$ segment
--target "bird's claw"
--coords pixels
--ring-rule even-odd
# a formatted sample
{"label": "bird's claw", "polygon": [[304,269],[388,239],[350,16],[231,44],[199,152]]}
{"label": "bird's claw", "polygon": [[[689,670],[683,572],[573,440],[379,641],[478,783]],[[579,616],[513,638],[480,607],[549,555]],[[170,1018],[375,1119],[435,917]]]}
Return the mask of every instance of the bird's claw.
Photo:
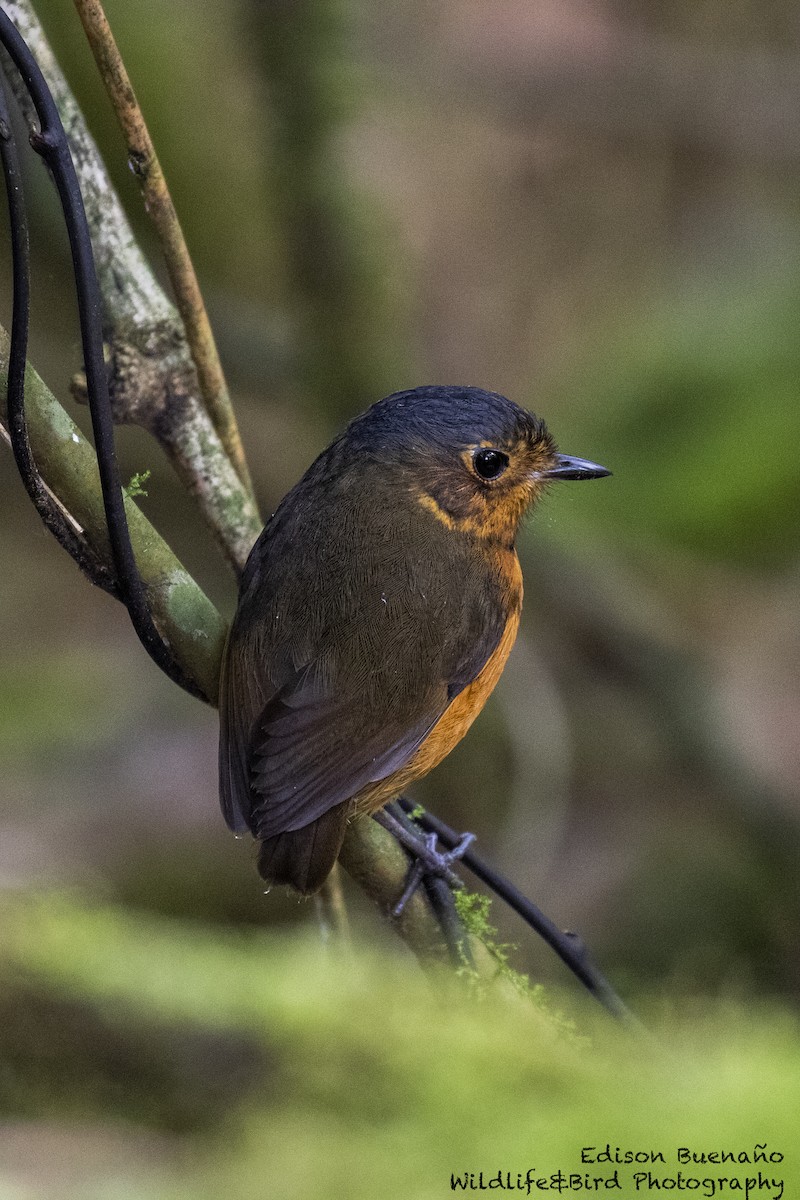
{"label": "bird's claw", "polygon": [[477,836],[471,833],[466,833],[456,847],[449,851],[443,852],[437,849],[437,835],[429,832],[420,839],[425,849],[413,851],[416,856],[409,869],[402,895],[392,910],[392,916],[396,918],[402,915],[406,905],[426,876],[431,875],[443,878],[452,887],[460,888],[464,885],[452,869],[452,864],[460,859]]}
{"label": "bird's claw", "polygon": [[421,833],[410,827],[407,821],[401,821],[385,809],[375,815],[375,819],[394,836],[412,856],[413,860],[408,872],[402,894],[392,910],[392,916],[396,918],[402,914],[409,900],[426,876],[434,876],[444,879],[451,888],[461,888],[464,884],[452,869],[452,864],[460,859],[477,836],[467,832],[455,847],[448,851],[440,851],[437,847],[438,840],[435,832]]}

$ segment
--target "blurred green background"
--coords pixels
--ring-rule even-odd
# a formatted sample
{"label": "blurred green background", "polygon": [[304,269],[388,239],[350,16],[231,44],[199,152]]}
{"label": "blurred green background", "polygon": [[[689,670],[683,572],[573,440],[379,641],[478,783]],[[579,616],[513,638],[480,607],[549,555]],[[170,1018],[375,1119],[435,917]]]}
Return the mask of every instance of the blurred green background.
{"label": "blurred green background", "polygon": [[[148,119],[204,286],[265,515],[345,420],[386,392],[424,382],[465,382],[501,391],[545,416],[562,449],[609,465],[612,481],[553,490],[521,540],[527,599],[521,636],[496,694],[468,738],[415,794],[443,818],[479,835],[479,847],[563,927],[579,929],[616,987],[660,1024],[659,1001],[683,1014],[678,1061],[631,1071],[627,1050],[601,1025],[592,1051],[526,1025],[527,1016],[458,1008],[454,1032],[407,963],[358,894],[348,892],[360,938],[379,956],[348,967],[318,961],[312,907],[260,888],[251,847],[226,833],[216,804],[216,716],[177,692],[141,652],[122,609],[87,584],[37,522],[4,449],[0,461],[0,863],[4,1026],[0,1056],[0,1196],[176,1196],[198,1162],[210,1196],[449,1195],[449,1144],[476,1170],[570,1163],[602,1104],[610,1115],[590,1139],[673,1143],[689,1126],[709,1142],[772,1137],[796,1097],[800,830],[800,546],[800,340],[800,4],[736,0],[495,0],[349,0],[108,0],[107,11]],[[33,167],[35,329],[30,356],[56,394],[65,398],[79,355],[63,233],[43,173]],[[153,470],[142,506],[223,611],[232,612],[235,586],[187,500],[143,435],[120,431],[123,471]],[[43,0],[37,6],[146,249],[154,245],[72,4]],[[593,1017],[559,963],[498,905],[492,915],[521,968],[557,992],[587,1032]],[[707,1077],[695,1110],[686,1107],[696,1073]],[[138,964],[117,990],[112,979],[126,960]],[[631,1103],[639,1078],[649,1104]]]}

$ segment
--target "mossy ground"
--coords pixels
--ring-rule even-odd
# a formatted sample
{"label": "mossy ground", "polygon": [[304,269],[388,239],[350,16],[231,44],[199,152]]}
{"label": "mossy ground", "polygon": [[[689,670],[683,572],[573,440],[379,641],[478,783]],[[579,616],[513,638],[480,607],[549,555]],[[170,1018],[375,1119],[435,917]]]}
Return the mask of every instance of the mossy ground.
{"label": "mossy ground", "polygon": [[[85,903],[80,897],[54,894],[3,903],[0,968],[7,992],[20,988],[84,1010],[86,1020],[61,1026],[57,1006],[37,1035],[50,1048],[54,1081],[63,1058],[75,1086],[52,1086],[48,1105],[40,1054],[38,1100],[44,1116],[79,1127],[89,1120],[173,1129],[181,1146],[179,1173],[172,1164],[140,1186],[121,1167],[68,1192],[70,1197],[138,1197],[312,1200],[316,1197],[431,1199],[451,1195],[451,1174],[512,1172],[610,1174],[614,1166],[586,1166],[580,1160],[585,1146],[663,1151],[667,1162],[652,1169],[674,1179],[678,1147],[751,1153],[758,1142],[786,1157],[763,1173],[783,1179],[788,1197],[800,1181],[797,1114],[800,1109],[800,1040],[796,1021],[777,1009],[731,1002],[672,1002],[672,1013],[644,1011],[650,1035],[627,1034],[599,1012],[577,1009],[577,1035],[547,1016],[564,998],[504,1000],[475,996],[459,986],[438,994],[408,958],[384,950],[324,951],[313,937],[227,932]],[[15,1080],[5,1069],[2,1105],[10,1117],[27,1081],[17,1060]],[[753,1165],[681,1167],[699,1178],[754,1176]],[[98,1103],[92,1108],[90,1063],[113,1033],[116,1040],[98,1078]],[[636,1195],[631,1165],[618,1167],[625,1197]]]}

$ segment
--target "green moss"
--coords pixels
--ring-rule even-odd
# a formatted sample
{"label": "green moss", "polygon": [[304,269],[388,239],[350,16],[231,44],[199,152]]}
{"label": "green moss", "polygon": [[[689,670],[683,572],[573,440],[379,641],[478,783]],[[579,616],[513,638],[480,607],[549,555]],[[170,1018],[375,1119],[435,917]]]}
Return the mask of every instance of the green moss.
{"label": "green moss", "polygon": [[[501,943],[496,940],[497,930],[489,921],[492,899],[485,895],[470,892],[465,889],[454,893],[456,910],[467,931],[481,942],[497,962],[499,971],[513,986],[519,994],[529,1000],[552,1021],[561,1033],[571,1038],[576,1037],[576,1027],[574,1022],[552,1006],[542,985],[532,984],[529,976],[518,971],[511,965],[511,956],[517,948],[513,943]],[[466,962],[459,973],[469,978],[473,973]],[[474,980],[479,992],[485,988],[475,975]]]}
{"label": "green moss", "polygon": [[140,496],[148,496],[148,492],[142,485],[150,479],[152,473],[150,469],[140,472],[136,472],[132,477],[128,485],[123,488],[125,496],[131,499]]}
{"label": "green moss", "polygon": [[[100,1040],[96,1063],[76,1091],[76,1113],[99,1124],[131,1120],[201,1122],[174,1175],[166,1172],[155,1191],[127,1190],[131,1198],[261,1200],[268,1194],[298,1200],[334,1195],[353,1200],[421,1198],[450,1194],[450,1172],[581,1171],[582,1146],[656,1147],[669,1157],[661,1175],[675,1176],[677,1149],[745,1151],[759,1141],[787,1157],[779,1168],[789,1196],[800,1181],[800,1166],[794,1152],[800,1095],[800,1034],[795,1016],[773,1009],[748,1010],[740,1004],[692,1005],[673,1016],[652,1016],[655,1038],[645,1044],[602,1016],[584,1019],[584,1040],[565,1038],[531,1004],[448,989],[441,995],[403,957],[375,948],[330,954],[312,936],[276,937],[256,931],[226,932],[173,920],[139,916],[66,894],[2,900],[0,911],[0,984],[9,1001],[7,1019],[15,1021],[11,980],[24,978],[24,1003],[44,1010],[37,996],[49,997],[47,1035],[30,1069],[11,1038],[0,1039],[0,1078],[6,1078],[5,1113],[14,1117],[14,1071],[25,1116],[37,1095],[46,1112],[50,1090],[58,1094],[62,1115],[72,1092],[64,1083],[64,1066],[95,1054],[94,1033],[82,1047],[69,1042],[96,1026]],[[197,1074],[196,1054],[216,1047],[224,1057],[245,1053],[247,1089],[236,1093],[235,1073],[201,1104],[184,1086],[206,1086]],[[492,941],[488,906],[481,899],[461,901],[465,919]],[[149,1046],[136,1074],[136,1095],[126,1083],[127,1046],[143,1045]],[[750,1168],[708,1170],[701,1175],[753,1175]],[[630,1170],[620,1168],[625,1195],[634,1195]],[[87,1084],[97,1080],[96,1104]]]}
{"label": "green moss", "polygon": [[[758,1142],[786,1156],[778,1170],[789,1197],[800,1182],[800,1165],[794,1152],[800,1095],[800,1033],[796,1016],[774,1009],[750,1009],[740,1003],[682,1004],[680,1013],[652,1015],[653,1041],[633,1038],[602,1015],[587,1013],[582,1030],[592,1041],[565,1038],[528,1003],[448,989],[440,993],[401,956],[365,947],[354,953],[325,951],[314,934],[291,937],[228,931],[146,916],[53,893],[33,898],[4,898],[0,907],[0,983],[12,1022],[14,996],[39,1011],[48,996],[46,1032],[30,1069],[10,1036],[0,1040],[0,1079],[5,1079],[5,1113],[14,1116],[15,1079],[24,1116],[38,1096],[39,1114],[48,1114],[49,1095],[57,1095],[61,1118],[71,1103],[63,1073],[95,1055],[97,1060],[75,1089],[75,1112],[97,1129],[127,1120],[172,1121],[197,1130],[173,1169],[164,1166],[158,1182],[113,1193],[164,1200],[262,1200],[267,1195],[299,1200],[331,1195],[351,1200],[426,1200],[450,1194],[450,1174],[525,1170],[606,1173],[580,1164],[584,1146],[662,1149],[669,1161],[658,1173],[675,1176],[677,1148],[749,1150]],[[194,1097],[186,1086],[206,1086],[195,1059],[218,1048],[226,1077],[214,1096]],[[487,905],[464,899],[465,919],[492,939]],[[126,1046],[145,1057],[135,1069],[135,1092],[125,1082]],[[753,1175],[752,1168],[703,1168],[701,1175]],[[236,1091],[235,1054],[244,1054],[246,1088]],[[624,1195],[636,1195],[629,1168],[620,1168]],[[80,1195],[110,1195],[101,1188]]]}

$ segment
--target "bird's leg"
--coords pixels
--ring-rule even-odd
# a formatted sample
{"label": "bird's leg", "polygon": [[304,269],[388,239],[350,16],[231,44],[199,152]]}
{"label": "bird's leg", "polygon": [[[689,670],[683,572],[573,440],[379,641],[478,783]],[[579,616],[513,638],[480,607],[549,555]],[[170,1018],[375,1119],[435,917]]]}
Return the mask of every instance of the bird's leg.
{"label": "bird's leg", "polygon": [[450,887],[460,889],[464,884],[452,869],[452,864],[461,858],[476,836],[471,833],[465,834],[459,844],[449,851],[444,852],[437,850],[437,836],[433,833],[418,832],[403,811],[392,804],[374,814],[374,819],[403,845],[413,857],[402,895],[391,912],[394,917],[400,916],[409,900],[427,874],[444,879]]}

